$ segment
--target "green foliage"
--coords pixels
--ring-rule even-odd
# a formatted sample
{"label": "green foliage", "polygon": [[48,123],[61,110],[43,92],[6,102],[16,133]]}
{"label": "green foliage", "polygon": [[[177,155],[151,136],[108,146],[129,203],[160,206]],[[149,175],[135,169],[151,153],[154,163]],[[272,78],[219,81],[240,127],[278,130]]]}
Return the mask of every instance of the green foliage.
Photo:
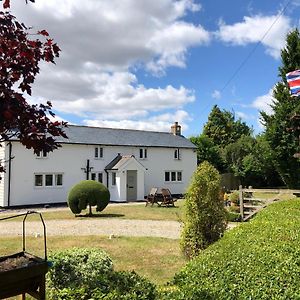
{"label": "green foliage", "polygon": [[274,203],[258,214],[251,222],[242,224],[226,233],[223,238],[202,252],[198,257],[187,264],[175,277],[174,286],[165,292],[166,296],[162,299],[192,300],[199,299],[230,300],[263,299],[261,300],[299,299],[300,295],[299,283],[300,263],[300,200],[291,200]]}
{"label": "green foliage", "polygon": [[97,206],[96,209],[98,211],[102,211],[108,204],[110,199],[110,195],[109,191],[102,183],[91,180],[84,180],[73,186],[69,192],[68,197],[68,205],[74,214],[78,214],[89,206],[90,208],[90,214],[91,212],[91,206]]}
{"label": "green foliage", "polygon": [[300,188],[300,161],[293,157],[295,153],[300,152],[298,139],[294,132],[290,130],[293,126],[292,116],[298,108],[298,102],[294,98],[290,96],[288,87],[285,76],[289,72],[300,68],[300,39],[299,32],[297,29],[287,34],[286,47],[281,51],[282,65],[279,69],[282,81],[276,85],[273,91],[273,96],[274,98],[272,106],[273,110],[273,114],[269,115],[264,112],[261,112],[261,119],[266,128],[265,135],[272,151],[272,156],[273,160],[276,164],[276,168],[284,183],[290,188]]}
{"label": "green foliage", "polygon": [[235,117],[233,113],[225,110],[221,111],[219,107],[216,104],[212,109],[207,122],[204,127],[203,134],[207,136],[212,139],[213,143],[218,146],[223,147],[238,140],[242,135],[250,135],[252,131],[246,124],[239,119],[235,121]]}
{"label": "green foliage", "polygon": [[181,246],[184,253],[187,257],[193,257],[199,254],[200,250],[204,249],[210,244],[218,240],[225,230],[226,226],[226,213],[220,191],[220,176],[217,170],[207,162],[204,162],[199,165],[193,176],[191,183],[186,194],[185,206],[184,225],[181,238]]}
{"label": "green foliage", "polygon": [[229,201],[234,204],[237,205],[239,205],[239,192],[237,191],[233,191],[233,192],[229,194]]}
{"label": "green foliage", "polygon": [[190,140],[193,144],[197,146],[197,164],[199,164],[205,161],[207,161],[220,171],[221,171],[225,170],[225,166],[223,161],[220,155],[219,147],[215,145],[212,139],[202,134],[203,135],[191,137]]}
{"label": "green foliage", "polygon": [[135,300],[155,300],[157,295],[156,286],[134,272],[117,272],[113,271],[113,265],[111,260],[107,254],[103,251],[98,249],[83,249],[76,248],[52,254],[50,258],[53,262],[53,266],[49,271],[47,275],[47,289],[50,299],[55,300],[87,299],[126,300],[132,299]]}
{"label": "green foliage", "polygon": [[241,214],[237,212],[229,211],[227,213],[227,221],[230,222],[237,222],[241,221]]}

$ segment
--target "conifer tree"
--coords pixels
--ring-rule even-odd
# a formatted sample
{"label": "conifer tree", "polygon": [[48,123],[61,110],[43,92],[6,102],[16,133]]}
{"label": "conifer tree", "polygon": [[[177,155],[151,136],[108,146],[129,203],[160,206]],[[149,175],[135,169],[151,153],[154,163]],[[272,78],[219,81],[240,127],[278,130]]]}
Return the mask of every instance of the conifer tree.
{"label": "conifer tree", "polygon": [[291,130],[293,126],[293,122],[292,118],[299,106],[300,102],[300,97],[291,97],[286,79],[286,73],[299,69],[300,69],[300,37],[299,32],[297,29],[290,32],[287,36],[285,48],[281,51],[282,66],[279,69],[279,74],[281,78],[281,81],[277,83],[273,91],[274,100],[271,106],[273,110],[273,114],[268,116],[265,112],[261,112],[261,119],[265,127],[265,136],[272,150],[272,155],[276,169],[284,183],[290,188],[300,188],[300,160],[294,157],[295,153],[299,152],[299,139],[293,130]]}

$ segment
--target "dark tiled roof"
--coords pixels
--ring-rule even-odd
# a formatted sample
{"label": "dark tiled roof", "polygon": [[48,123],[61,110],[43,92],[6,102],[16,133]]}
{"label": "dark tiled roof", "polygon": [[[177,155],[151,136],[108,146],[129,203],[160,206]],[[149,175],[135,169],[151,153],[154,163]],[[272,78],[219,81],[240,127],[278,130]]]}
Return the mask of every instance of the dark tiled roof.
{"label": "dark tiled roof", "polygon": [[125,129],[118,129],[94,127],[70,125],[64,129],[69,139],[58,139],[58,141],[62,143],[81,144],[104,145],[136,146],[151,147],[160,147],[183,148],[196,148],[196,146],[183,136],[176,136],[171,133],[146,131]]}

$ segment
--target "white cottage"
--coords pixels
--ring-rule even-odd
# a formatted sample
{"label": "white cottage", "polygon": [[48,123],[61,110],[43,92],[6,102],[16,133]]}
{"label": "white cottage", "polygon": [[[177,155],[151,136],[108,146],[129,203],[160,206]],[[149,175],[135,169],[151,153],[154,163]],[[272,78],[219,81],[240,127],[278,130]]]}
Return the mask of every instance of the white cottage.
{"label": "white cottage", "polygon": [[111,195],[111,201],[121,202],[142,200],[148,193],[151,187],[168,187],[173,194],[183,194],[197,165],[196,154],[196,147],[187,139],[181,135],[181,126],[176,122],[171,128],[171,133],[120,129],[102,128],[70,125],[65,129],[68,139],[60,140],[62,147],[48,154],[42,153],[35,155],[32,150],[27,150],[17,141],[6,142],[0,150],[0,158],[7,161],[6,173],[2,174],[2,179],[0,183],[0,207],[6,207],[60,203],[66,202],[68,192],[73,185],[84,179],[90,179],[100,181],[109,188]]}

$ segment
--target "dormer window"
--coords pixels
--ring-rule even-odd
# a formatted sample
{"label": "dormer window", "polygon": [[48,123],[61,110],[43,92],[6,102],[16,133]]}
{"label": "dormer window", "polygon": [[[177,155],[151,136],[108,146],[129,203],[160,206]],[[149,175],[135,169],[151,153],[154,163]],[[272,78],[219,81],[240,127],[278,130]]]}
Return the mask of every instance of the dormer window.
{"label": "dormer window", "polygon": [[181,155],[179,147],[178,149],[175,149],[174,152],[174,159],[179,160],[181,159]]}
{"label": "dormer window", "polygon": [[147,159],[147,149],[145,148],[140,148],[139,151],[139,158],[142,159]]}
{"label": "dormer window", "polygon": [[48,153],[44,150],[42,151],[38,151],[40,152],[36,153],[36,158],[44,158],[48,157]]}
{"label": "dormer window", "polygon": [[103,147],[95,147],[94,152],[94,156],[96,159],[103,158]]}

